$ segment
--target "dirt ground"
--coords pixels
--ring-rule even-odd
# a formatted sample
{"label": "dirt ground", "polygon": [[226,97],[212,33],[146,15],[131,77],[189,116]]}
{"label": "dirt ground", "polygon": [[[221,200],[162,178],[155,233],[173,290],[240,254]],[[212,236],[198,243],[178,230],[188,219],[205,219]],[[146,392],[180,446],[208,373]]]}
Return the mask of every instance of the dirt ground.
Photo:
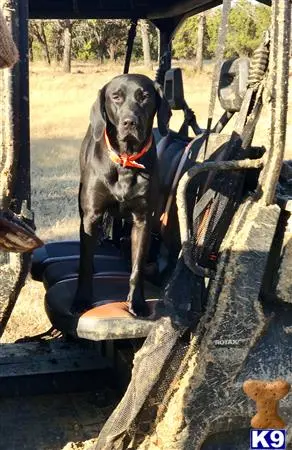
{"label": "dirt ground", "polygon": [[[30,88],[32,170],[32,202],[38,234],[45,241],[72,239],[78,238],[79,220],[77,206],[77,197],[79,177],[78,156],[81,142],[87,127],[90,107],[94,100],[98,89],[114,76],[122,72],[122,66],[109,67],[91,64],[74,64],[72,74],[64,74],[57,68],[49,68],[33,64],[31,68]],[[95,394],[84,394],[30,398],[17,400],[9,399],[0,401],[0,413],[5,410],[7,419],[0,422],[0,450],[12,449],[51,450],[89,449],[101,426],[113,407],[113,401],[103,408],[92,400]],[[13,342],[17,339],[46,331],[50,326],[43,307],[44,290],[41,284],[28,279],[24,287],[2,338],[2,342]],[[198,76],[188,67],[184,69],[185,95],[188,103],[194,110],[201,128],[206,126],[211,77],[207,71]],[[266,139],[268,126],[267,117],[264,113],[255,139],[258,143],[267,144]],[[288,123],[287,156],[292,155],[291,143],[292,133],[292,95],[290,92]],[[175,112],[171,121],[171,128],[178,129],[182,120],[182,113]],[[137,66],[132,68],[133,72],[145,73],[144,67]],[[221,113],[217,107],[216,118]],[[147,72],[152,78],[155,72]],[[15,409],[19,415],[15,418]]]}
{"label": "dirt ground", "polygon": [[1,399],[0,406],[0,450],[87,450],[91,449],[100,430],[113,408],[112,403],[107,400],[103,393],[88,392],[84,394],[77,393],[62,395],[47,395],[32,397],[24,397],[16,399]]}

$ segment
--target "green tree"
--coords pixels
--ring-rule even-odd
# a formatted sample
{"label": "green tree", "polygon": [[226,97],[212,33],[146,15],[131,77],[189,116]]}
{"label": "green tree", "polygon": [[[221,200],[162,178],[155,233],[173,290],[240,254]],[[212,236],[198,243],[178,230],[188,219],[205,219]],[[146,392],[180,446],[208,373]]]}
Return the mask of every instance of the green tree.
{"label": "green tree", "polygon": [[178,58],[183,58],[190,59],[194,57],[196,53],[197,37],[198,24],[198,20],[197,15],[189,18],[181,25],[176,34],[173,41],[173,48],[174,56]]}
{"label": "green tree", "polygon": [[[226,56],[228,57],[236,54],[241,55],[251,55],[254,50],[259,44],[262,38],[264,31],[268,28],[270,20],[270,8],[266,6],[252,3],[247,0],[237,0],[232,7],[229,18],[229,31],[226,44]],[[185,21],[181,26],[175,36],[173,43],[174,57],[181,58],[192,59],[197,55],[198,37],[198,16],[193,16]],[[205,33],[203,43],[203,57],[208,58],[213,57],[215,53],[217,45],[218,35],[221,19],[221,6],[206,13],[206,22]]]}
{"label": "green tree", "polygon": [[81,59],[100,58],[102,63],[106,57],[112,60],[116,60],[120,55],[124,53],[126,41],[129,20],[112,19],[110,20],[92,19],[90,20],[82,20],[75,26],[73,40],[73,53],[76,57]]}
{"label": "green tree", "polygon": [[[263,5],[254,4],[246,0],[238,0],[232,8],[229,18],[229,30],[226,45],[226,56],[229,57],[237,54],[250,56],[260,43],[264,32],[269,27],[270,19],[270,8]],[[214,56],[216,49],[221,17],[221,8],[208,13],[207,22],[207,33],[208,37],[207,52],[210,57]]]}
{"label": "green tree", "polygon": [[64,43],[63,40],[63,28],[60,24],[60,21],[56,20],[47,20],[45,26],[48,44],[52,58],[53,59],[59,63],[62,59]]}
{"label": "green tree", "polygon": [[29,32],[31,36],[32,48],[33,49],[33,44],[36,51],[37,52],[42,55],[43,60],[49,65],[51,64],[51,58],[48,41],[47,37],[46,26],[46,21],[42,20],[31,20],[29,24]]}
{"label": "green tree", "polygon": [[215,55],[216,48],[217,46],[218,34],[220,25],[221,17],[221,12],[218,8],[209,12],[207,19],[207,34],[206,38],[207,44],[205,49],[205,53],[206,57],[211,58]]}
{"label": "green tree", "polygon": [[[48,62],[54,60],[60,63],[64,60],[64,55],[66,55],[64,67],[70,72],[70,53],[73,59],[85,60],[98,58],[102,61],[109,59],[114,61],[125,55],[127,38],[130,21],[123,19],[102,20],[98,19],[91,19],[89,20],[30,20],[29,36],[30,54],[30,59],[44,59]],[[157,59],[158,53],[158,37],[156,27],[149,21],[147,24],[151,59]],[[138,60],[142,59],[143,55],[143,50],[141,33],[137,32],[133,48],[133,53],[132,58]]]}
{"label": "green tree", "polygon": [[228,52],[230,56],[237,52],[240,55],[245,55],[250,56],[260,43],[264,30],[268,28],[269,24],[269,11],[266,7],[253,4],[246,0],[238,0],[231,12],[229,21],[230,31],[228,37]]}

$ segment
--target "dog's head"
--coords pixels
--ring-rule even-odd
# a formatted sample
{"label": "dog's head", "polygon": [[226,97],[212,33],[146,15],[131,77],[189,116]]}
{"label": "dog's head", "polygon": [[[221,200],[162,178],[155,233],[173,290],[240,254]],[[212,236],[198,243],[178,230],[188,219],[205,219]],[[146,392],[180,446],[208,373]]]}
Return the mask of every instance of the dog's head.
{"label": "dog's head", "polygon": [[152,131],[154,117],[156,112],[159,131],[162,135],[166,135],[168,124],[171,114],[170,108],[159,84],[154,82],[144,75],[130,74],[116,77],[102,88],[99,92],[96,100],[91,110],[90,119],[91,125],[93,129],[94,138],[99,142],[104,132],[105,128],[116,141],[120,148],[126,149],[127,152],[137,152],[140,148],[150,136]]}

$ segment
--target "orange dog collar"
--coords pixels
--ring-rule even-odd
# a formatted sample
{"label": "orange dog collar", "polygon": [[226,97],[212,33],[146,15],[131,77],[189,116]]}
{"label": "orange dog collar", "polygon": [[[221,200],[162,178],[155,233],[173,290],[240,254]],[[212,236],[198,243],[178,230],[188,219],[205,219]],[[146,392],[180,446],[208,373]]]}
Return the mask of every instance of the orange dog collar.
{"label": "orange dog collar", "polygon": [[107,147],[108,147],[109,153],[110,158],[114,163],[122,165],[122,167],[129,167],[140,168],[145,169],[145,165],[135,162],[144,155],[150,148],[152,144],[153,138],[151,134],[151,136],[146,144],[138,154],[134,155],[129,155],[125,153],[119,154],[113,149],[110,143],[106,130],[104,134]]}

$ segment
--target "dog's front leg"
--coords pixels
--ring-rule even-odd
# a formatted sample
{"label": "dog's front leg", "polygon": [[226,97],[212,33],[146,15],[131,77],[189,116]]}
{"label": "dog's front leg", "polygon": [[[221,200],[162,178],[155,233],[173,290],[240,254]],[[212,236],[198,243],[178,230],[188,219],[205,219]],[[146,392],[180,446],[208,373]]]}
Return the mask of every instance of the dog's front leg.
{"label": "dog's front leg", "polygon": [[129,304],[129,311],[135,315],[147,315],[149,311],[148,311],[144,296],[143,275],[144,260],[147,253],[149,233],[149,224],[146,216],[142,215],[133,214],[133,223],[131,237],[132,261],[132,269],[130,279],[130,287],[127,300]]}
{"label": "dog's front leg", "polygon": [[94,256],[94,255],[102,217],[102,214],[87,213],[89,214],[81,214],[80,235],[80,264],[79,271],[78,286],[73,305],[73,311],[82,311],[92,305],[93,289]]}

